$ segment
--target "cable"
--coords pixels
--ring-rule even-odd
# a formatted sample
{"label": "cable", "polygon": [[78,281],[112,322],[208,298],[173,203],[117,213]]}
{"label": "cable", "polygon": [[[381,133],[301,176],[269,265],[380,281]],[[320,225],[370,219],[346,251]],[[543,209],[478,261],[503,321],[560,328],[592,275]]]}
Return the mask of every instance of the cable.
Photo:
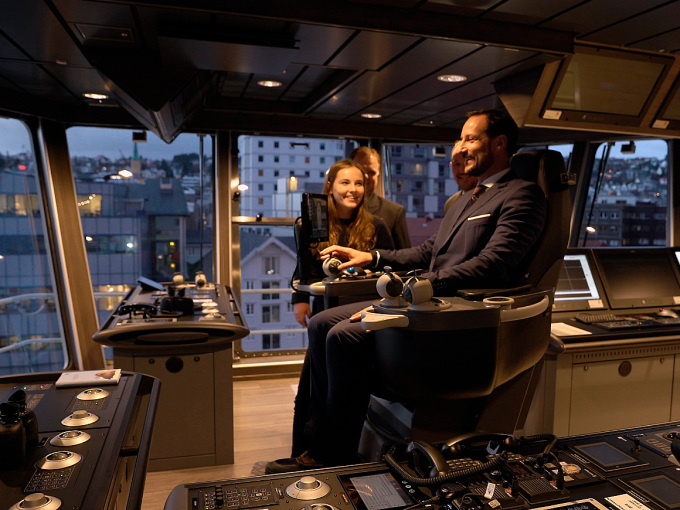
{"label": "cable", "polygon": [[548,445],[544,449],[542,453],[545,455],[549,454],[557,443],[558,439],[554,434],[538,434],[534,435],[528,436],[523,436],[517,440],[521,443],[528,443],[542,441],[548,441]]}
{"label": "cable", "polygon": [[402,468],[392,456],[390,451],[385,456],[385,462],[399,474],[402,478],[410,483],[421,486],[430,486],[439,485],[460,478],[468,477],[489,471],[503,464],[507,459],[507,452],[503,452],[497,455],[493,456],[491,460],[481,465],[463,469],[451,471],[442,475],[430,478],[424,478],[414,477]]}

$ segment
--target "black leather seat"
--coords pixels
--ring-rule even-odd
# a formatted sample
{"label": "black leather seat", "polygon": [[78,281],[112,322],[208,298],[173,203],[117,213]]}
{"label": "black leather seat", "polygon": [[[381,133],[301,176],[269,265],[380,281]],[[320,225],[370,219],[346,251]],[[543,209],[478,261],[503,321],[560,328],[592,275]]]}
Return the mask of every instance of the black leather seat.
{"label": "black leather seat", "polygon": [[[442,442],[457,434],[472,432],[496,432],[517,433],[522,430],[538,379],[543,358],[550,341],[551,303],[568,241],[571,210],[571,202],[563,157],[559,152],[548,150],[533,150],[515,154],[510,165],[522,178],[536,182],[542,187],[548,200],[548,219],[542,237],[536,246],[522,285],[512,289],[491,289],[463,291],[450,300],[456,305],[452,311],[428,312],[407,312],[411,321],[406,328],[392,327],[376,331],[376,383],[359,452],[368,460],[378,459],[385,444],[395,440],[425,440],[433,443]],[[510,312],[486,308],[478,301],[489,296],[511,296],[515,301]],[[471,308],[463,314],[458,308]]]}

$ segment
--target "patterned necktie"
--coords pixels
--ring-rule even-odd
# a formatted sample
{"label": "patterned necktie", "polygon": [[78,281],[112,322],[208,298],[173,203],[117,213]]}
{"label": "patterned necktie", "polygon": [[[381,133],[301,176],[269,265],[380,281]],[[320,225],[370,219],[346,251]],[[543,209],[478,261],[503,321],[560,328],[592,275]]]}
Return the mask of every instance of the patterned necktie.
{"label": "patterned necktie", "polygon": [[474,190],[471,197],[466,203],[463,209],[463,212],[467,211],[467,210],[479,197],[487,188],[487,186],[482,185],[478,185]]}
{"label": "patterned necktie", "polygon": [[476,201],[479,197],[487,188],[487,186],[483,185],[478,185],[473,192],[472,196],[470,200],[472,202]]}

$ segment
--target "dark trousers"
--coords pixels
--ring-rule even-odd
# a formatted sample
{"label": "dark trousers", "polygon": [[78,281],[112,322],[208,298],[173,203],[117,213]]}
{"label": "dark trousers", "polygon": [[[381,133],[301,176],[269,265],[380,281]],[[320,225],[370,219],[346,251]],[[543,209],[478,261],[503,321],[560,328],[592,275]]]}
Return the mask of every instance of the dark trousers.
{"label": "dark trousers", "polygon": [[[298,384],[298,389],[294,403],[294,409],[291,457],[297,457],[310,449],[310,414],[311,386],[310,361],[309,351],[307,351],[304,359]],[[313,316],[324,310],[324,301],[322,296],[313,296],[311,306]]]}
{"label": "dark trousers", "polygon": [[359,442],[369,400],[374,351],[374,335],[363,330],[360,322],[350,323],[348,319],[354,313],[367,307],[373,301],[367,301],[332,308],[313,316],[309,324],[309,345],[308,349],[310,380],[310,404],[307,430],[310,434],[309,451],[312,458],[327,465],[342,465],[356,462]]}

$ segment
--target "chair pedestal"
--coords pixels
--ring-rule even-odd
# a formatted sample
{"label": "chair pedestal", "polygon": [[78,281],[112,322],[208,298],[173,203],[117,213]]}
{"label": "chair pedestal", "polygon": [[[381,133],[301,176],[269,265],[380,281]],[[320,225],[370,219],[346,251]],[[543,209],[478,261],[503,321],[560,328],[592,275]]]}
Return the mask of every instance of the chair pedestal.
{"label": "chair pedestal", "polygon": [[423,441],[433,444],[445,443],[455,437],[473,432],[509,433],[517,436],[522,435],[525,421],[539,380],[543,364],[542,359],[538,364],[526,370],[511,380],[495,389],[491,396],[451,401],[419,401],[414,407],[397,402],[393,402],[377,397],[372,396],[362,436],[359,453],[366,461],[378,461],[393,444],[406,444],[412,440]]}

